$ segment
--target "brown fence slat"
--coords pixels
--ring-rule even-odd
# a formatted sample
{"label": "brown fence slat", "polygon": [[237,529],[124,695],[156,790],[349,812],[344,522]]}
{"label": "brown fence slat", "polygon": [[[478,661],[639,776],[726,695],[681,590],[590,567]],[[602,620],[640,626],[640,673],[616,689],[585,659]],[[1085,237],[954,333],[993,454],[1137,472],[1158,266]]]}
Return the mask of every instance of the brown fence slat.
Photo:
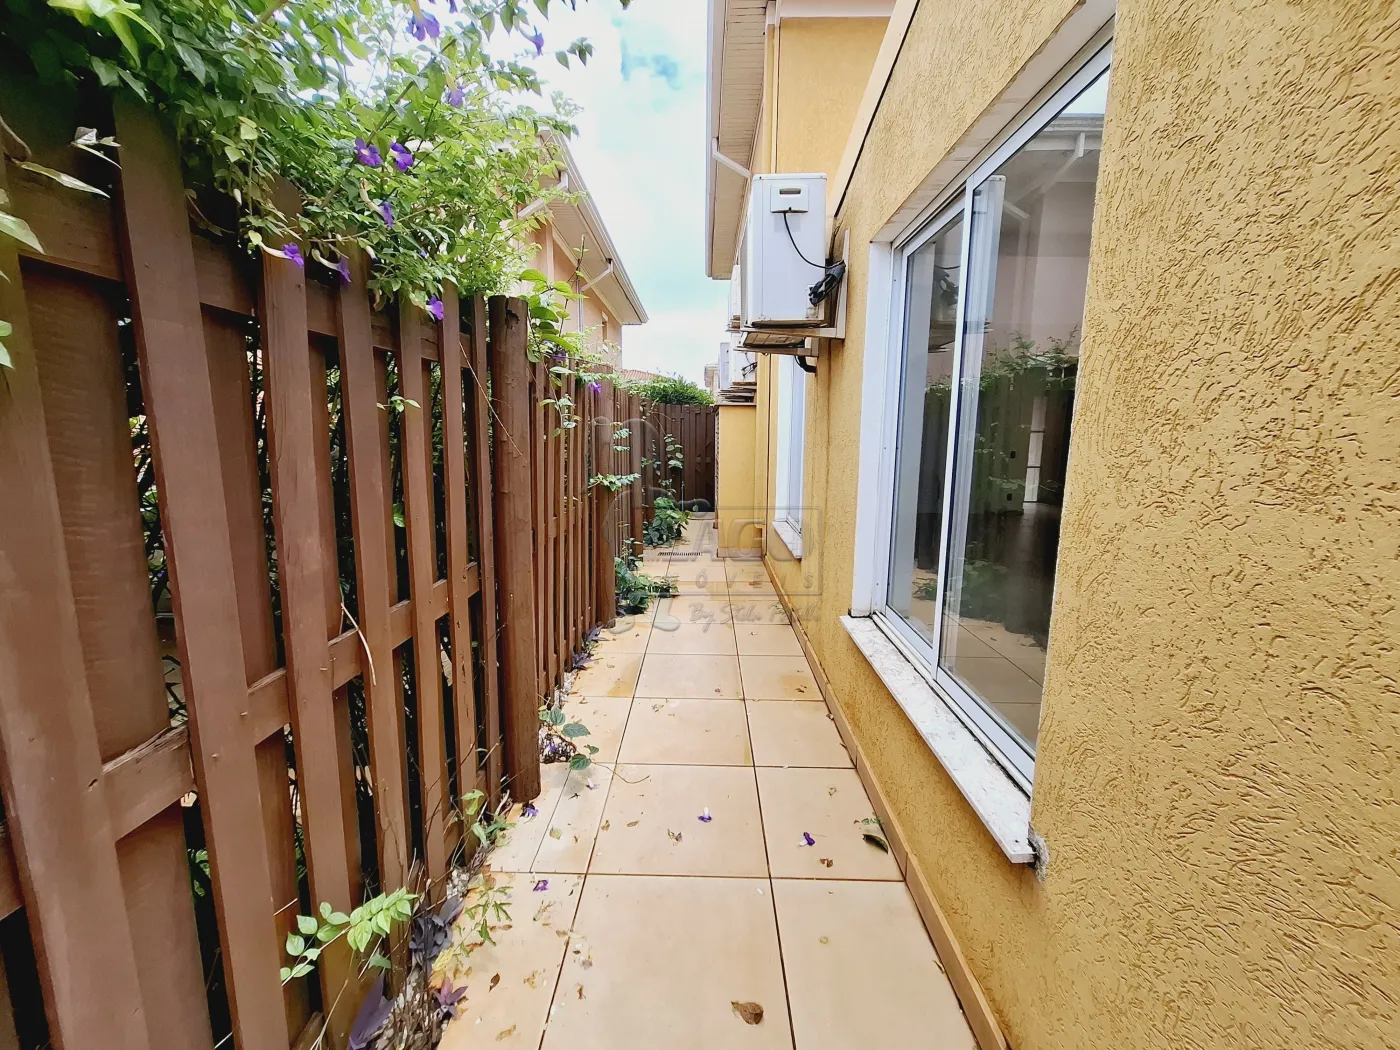
{"label": "brown fence slat", "polygon": [[488,749],[483,761],[486,767],[488,800],[494,805],[500,797],[504,764],[498,652],[498,613],[496,545],[494,537],[494,502],[490,428],[491,407],[487,384],[488,368],[488,312],[484,296],[474,296],[472,303],[472,321],[469,347],[470,387],[468,402],[470,406],[472,455],[468,472],[475,497],[476,533],[481,585],[481,621],[483,628],[480,649],[482,667],[484,716],[482,720]]}
{"label": "brown fence slat", "polygon": [[[273,504],[298,789],[301,795],[301,826],[313,908],[326,901],[339,912],[353,908],[338,742],[328,648],[326,574],[335,571],[333,537],[329,565],[322,535],[321,483],[329,483],[328,463],[324,477],[319,469],[320,445],[330,441],[322,422],[325,393],[324,366],[316,367],[308,342],[304,272],[290,260],[264,255],[261,325],[268,406],[268,435]],[[332,1018],[332,1031],[347,1031],[354,1017],[340,991],[353,976],[350,954],[338,944],[323,954],[318,968],[324,1003],[345,1002]]]}
{"label": "brown fence slat", "polygon": [[421,311],[405,299],[399,303],[399,394],[420,407],[406,406],[399,419],[404,481],[410,586],[414,601],[413,653],[420,791],[422,803],[425,862],[430,880],[444,876],[447,866],[447,775],[441,686],[442,676],[434,612],[429,601],[418,600],[429,595],[436,579],[431,437],[432,411],[425,375],[427,364],[421,354],[423,326]]}
{"label": "brown fence slat", "polygon": [[460,305],[456,288],[449,284],[443,288],[441,389],[443,402],[442,417],[446,494],[448,579],[451,598],[449,627],[453,669],[452,688],[459,788],[462,793],[482,786],[476,751],[477,708],[472,668],[472,636],[469,607],[474,566],[468,549],[467,484],[463,390],[463,353],[461,340]]}
{"label": "brown fence slat", "polygon": [[[104,798],[90,787],[101,777],[101,759],[83,667],[82,644],[74,605],[32,339],[14,240],[0,240],[0,312],[14,327],[6,342],[15,364],[0,385],[0,490],[5,493],[6,509],[0,516],[0,548],[7,552],[0,598],[0,775],[53,1041],[61,1049],[102,1045],[136,1049],[146,1044],[147,1033],[117,854]],[[0,189],[7,183],[0,169]]]}
{"label": "brown fence slat", "polygon": [[395,640],[391,633],[391,603],[390,539],[386,514],[390,495],[384,480],[387,473],[386,412],[381,410],[371,329],[364,257],[357,253],[350,258],[352,280],[340,289],[338,315],[342,408],[349,459],[352,529],[355,543],[357,599],[363,642],[368,651],[368,665],[360,672],[366,700],[371,772],[373,779],[381,883],[392,888],[406,884],[409,852],[403,713],[392,668]]}
{"label": "brown fence slat", "polygon": [[[287,1036],[277,975],[281,954],[267,902],[272,898],[260,812],[256,765],[245,745],[239,713],[246,690],[234,576],[223,489],[209,465],[218,456],[209,365],[203,335],[183,186],[173,141],[150,114],[121,99],[116,105],[117,133],[127,152],[122,171],[122,242],[134,310],[136,339],[156,463],[167,560],[171,574],[184,686],[217,907],[222,953],[236,1040],[242,1050],[286,1046]],[[75,991],[90,998],[94,988],[89,982],[71,981]],[[102,1042],[110,1042],[112,1018],[107,1016]]]}
{"label": "brown fence slat", "polygon": [[540,789],[538,754],[538,680],[535,636],[532,479],[530,475],[531,407],[529,401],[529,363],[526,356],[528,307],[518,298],[492,297],[489,306],[491,397],[494,408],[494,477],[496,564],[499,575],[503,723],[505,763],[515,801],[535,799]]}

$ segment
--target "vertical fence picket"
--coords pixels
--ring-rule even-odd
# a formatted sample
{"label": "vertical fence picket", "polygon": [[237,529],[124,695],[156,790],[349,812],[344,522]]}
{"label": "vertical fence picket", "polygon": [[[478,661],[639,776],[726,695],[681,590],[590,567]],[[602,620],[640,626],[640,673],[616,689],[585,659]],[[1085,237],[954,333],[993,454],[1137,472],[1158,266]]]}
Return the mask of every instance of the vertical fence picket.
{"label": "vertical fence picket", "polygon": [[419,772],[426,870],[430,879],[440,879],[447,870],[447,779],[439,649],[431,595],[436,576],[431,438],[432,412],[423,356],[421,311],[405,298],[398,305],[398,361],[399,391],[406,403],[399,418],[405,494],[410,587],[413,615],[413,652]]}
{"label": "vertical fence picket", "polygon": [[[149,112],[121,99],[116,106],[116,131],[129,152],[122,169],[122,245],[135,322],[137,350],[156,465],[167,562],[171,577],[196,779],[203,813],[235,1039],[241,1050],[285,1048],[289,1039],[277,975],[281,954],[268,904],[272,894],[258,792],[257,769],[240,714],[247,704],[233,562],[223,488],[208,464],[218,458],[209,362],[203,336],[186,205],[174,142]],[[92,987],[67,975],[77,993],[88,997]],[[110,1017],[99,1041],[111,1042]]]}
{"label": "vertical fence picket", "polygon": [[474,491],[480,573],[483,635],[480,642],[484,686],[482,700],[486,709],[482,721],[485,731],[487,752],[483,759],[486,770],[488,800],[494,805],[500,798],[504,763],[499,663],[498,591],[491,436],[488,352],[488,314],[485,297],[473,297],[469,356],[471,387],[469,397],[472,437],[472,457],[469,467],[470,482]]}
{"label": "vertical fence picket", "polygon": [[349,460],[352,529],[354,538],[359,626],[367,658],[362,678],[369,735],[370,768],[373,781],[381,884],[391,888],[406,884],[409,846],[404,750],[404,726],[390,630],[391,587],[390,541],[386,511],[391,497],[384,481],[387,471],[386,415],[380,397],[363,256],[356,254],[349,259],[352,279],[341,288],[337,298],[337,322],[341,365],[342,403]]}
{"label": "vertical fence picket", "polygon": [[[15,362],[0,386],[0,488],[5,494],[6,512],[0,515],[0,549],[6,550],[4,587],[0,587],[0,724],[4,797],[54,1044],[69,1049],[100,1044],[134,1050],[146,1045],[147,1029],[115,843],[103,792],[90,789],[101,777],[102,761],[83,668],[83,654],[46,431],[38,373],[14,240],[0,242],[0,309],[15,329],[7,341]],[[6,184],[6,172],[0,169],[0,189]],[[81,917],[97,922],[95,931]]]}
{"label": "vertical fence picket", "polygon": [[472,669],[472,634],[470,616],[467,481],[463,392],[463,367],[465,360],[462,348],[459,299],[456,288],[449,284],[442,289],[443,316],[440,333],[443,447],[446,485],[447,551],[450,593],[449,631],[452,654],[452,692],[455,712],[454,723],[459,788],[463,793],[482,786],[477,757],[477,705]]}
{"label": "vertical fence picket", "polygon": [[493,297],[489,305],[491,394],[495,413],[494,429],[495,535],[499,581],[505,766],[515,801],[532,800],[540,791],[538,756],[538,679],[535,636],[532,480],[530,476],[531,407],[529,401],[529,363],[526,356],[528,314],[525,301],[517,298]]}
{"label": "vertical fence picket", "polygon": [[[321,525],[321,485],[330,481],[318,471],[319,445],[329,441],[327,429],[316,425],[325,412],[316,404],[325,400],[324,370],[314,366],[307,333],[304,271],[289,260],[264,255],[260,318],[266,373],[269,455],[292,726],[304,848],[313,909],[324,901],[340,912],[353,907],[338,741],[327,642],[336,624],[327,623],[326,574],[336,570],[333,554],[328,566]],[[331,1030],[341,1037],[349,1031],[353,998],[340,995],[354,973],[348,948],[339,942],[323,955],[318,966],[324,1004],[343,1003],[331,1016]]]}

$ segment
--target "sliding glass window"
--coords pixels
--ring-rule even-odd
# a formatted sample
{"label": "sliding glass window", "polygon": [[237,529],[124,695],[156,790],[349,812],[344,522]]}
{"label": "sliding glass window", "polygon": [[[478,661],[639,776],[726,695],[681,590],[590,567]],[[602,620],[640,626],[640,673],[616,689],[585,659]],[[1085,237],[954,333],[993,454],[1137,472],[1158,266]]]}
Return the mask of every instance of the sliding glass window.
{"label": "sliding glass window", "polygon": [[903,335],[886,610],[915,649],[926,647],[938,681],[1007,767],[1028,783],[1033,771],[1067,466],[1108,75],[1106,54],[1080,75],[968,181],[960,206],[908,240],[902,251]]}

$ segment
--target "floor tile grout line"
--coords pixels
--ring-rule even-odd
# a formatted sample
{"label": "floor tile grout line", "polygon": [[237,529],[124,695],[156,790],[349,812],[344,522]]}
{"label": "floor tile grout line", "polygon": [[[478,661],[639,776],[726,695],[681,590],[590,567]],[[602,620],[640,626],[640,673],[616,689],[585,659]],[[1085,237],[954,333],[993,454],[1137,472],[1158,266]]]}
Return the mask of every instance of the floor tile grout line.
{"label": "floor tile grout line", "polygon": [[[786,963],[769,852],[769,847],[764,816],[763,799],[757,775],[758,766],[752,766],[760,826],[760,833],[764,847],[765,868],[767,873],[768,893],[774,921],[774,932],[780,967],[780,975],[783,985],[784,1001],[789,1027],[789,1037],[792,1047],[796,1050],[796,1035],[794,1025],[790,990],[786,973]],[[753,748],[751,725],[749,721],[749,710],[745,702],[745,723],[749,738],[750,754]]]}

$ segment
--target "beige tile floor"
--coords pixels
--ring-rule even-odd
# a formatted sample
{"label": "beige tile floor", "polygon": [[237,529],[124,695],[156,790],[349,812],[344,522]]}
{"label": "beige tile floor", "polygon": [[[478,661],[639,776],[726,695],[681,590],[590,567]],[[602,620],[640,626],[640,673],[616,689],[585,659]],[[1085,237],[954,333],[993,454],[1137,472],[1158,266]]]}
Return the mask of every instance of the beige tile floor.
{"label": "beige tile floor", "polygon": [[[512,927],[473,955],[462,1019],[448,1026],[441,1048],[529,1047],[533,1050],[711,1050],[846,1050],[851,1047],[974,1050],[974,1041],[893,858],[861,839],[872,808],[789,625],[769,610],[773,597],[761,564],[713,559],[707,551],[707,521],[697,518],[675,552],[648,551],[649,572],[669,570],[704,588],[602,636],[593,664],[578,675],[566,706],[570,717],[588,725],[601,763],[584,772],[546,766],[535,818],[519,822],[492,856],[492,869],[512,886]],[[750,1026],[733,1007],[735,1002],[760,1004],[763,1020]],[[693,618],[682,605],[704,604]]]}

